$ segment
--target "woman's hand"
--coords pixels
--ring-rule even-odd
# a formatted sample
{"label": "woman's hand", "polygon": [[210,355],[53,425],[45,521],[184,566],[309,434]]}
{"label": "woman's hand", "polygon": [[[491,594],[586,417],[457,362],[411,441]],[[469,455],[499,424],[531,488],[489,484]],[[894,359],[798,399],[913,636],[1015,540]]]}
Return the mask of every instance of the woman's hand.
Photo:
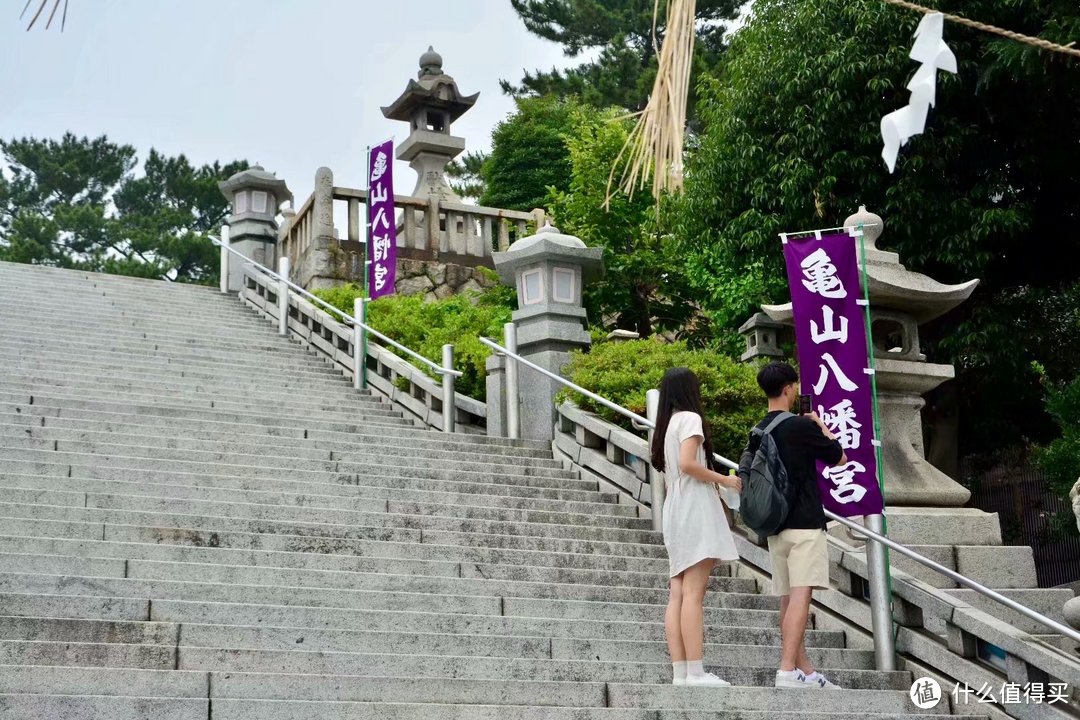
{"label": "woman's hand", "polygon": [[723,479],[718,483],[725,487],[735,491],[741,493],[743,486],[741,478],[736,475],[723,476]]}

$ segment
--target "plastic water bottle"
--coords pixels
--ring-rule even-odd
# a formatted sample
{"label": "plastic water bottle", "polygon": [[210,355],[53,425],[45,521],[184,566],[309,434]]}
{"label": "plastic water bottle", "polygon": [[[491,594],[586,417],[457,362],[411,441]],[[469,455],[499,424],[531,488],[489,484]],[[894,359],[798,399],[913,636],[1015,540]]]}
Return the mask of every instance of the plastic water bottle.
{"label": "plastic water bottle", "polygon": [[[738,510],[740,506],[740,494],[736,491],[727,487],[719,486],[720,495],[725,504],[734,511]],[[736,476],[736,469],[729,469],[728,476]]]}

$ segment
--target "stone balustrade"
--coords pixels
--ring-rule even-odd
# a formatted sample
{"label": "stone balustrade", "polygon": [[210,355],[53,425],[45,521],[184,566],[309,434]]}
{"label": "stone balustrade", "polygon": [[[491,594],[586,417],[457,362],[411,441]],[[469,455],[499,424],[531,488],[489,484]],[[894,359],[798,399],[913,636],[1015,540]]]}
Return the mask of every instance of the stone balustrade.
{"label": "stone balustrade", "polygon": [[[1068,704],[1008,704],[1009,715],[1024,720],[1061,719],[1075,717],[1075,708],[1080,707],[1080,657],[1073,642],[1044,628],[1014,611],[997,606],[998,618],[981,609],[997,603],[979,596],[958,597],[894,566],[892,572],[897,652],[902,654],[901,663],[918,676],[928,675],[937,679],[948,693],[958,681],[978,692],[985,684],[993,687],[994,698],[999,696],[1003,683],[1067,684],[1071,695]],[[558,409],[554,447],[555,454],[607,489],[620,491],[620,502],[638,505],[640,517],[651,517],[649,481],[662,476],[649,468],[647,440],[569,403],[563,403]],[[864,546],[830,534],[829,541],[831,590],[815,593],[816,629],[847,631],[850,648],[873,649],[871,614],[865,591],[869,577]],[[771,560],[767,549],[736,523],[735,539],[742,562],[737,572],[754,576],[766,591],[771,580]],[[970,701],[972,712],[983,708],[972,694]]]}
{"label": "stone balustrade", "polygon": [[[429,427],[441,430],[443,425],[442,386],[416,367],[370,339],[367,345],[368,386],[383,395],[396,406]],[[348,377],[353,376],[353,328],[296,294],[290,292],[288,327],[291,335]],[[278,303],[276,282],[249,265],[244,268],[244,285],[240,293],[241,300],[266,317],[278,321]],[[455,397],[455,432],[486,434],[486,404],[456,392]]]}
{"label": "stone balustrade", "polygon": [[[399,280],[408,279],[411,273],[399,271],[404,263],[445,266],[454,265],[464,268],[493,267],[492,252],[506,250],[514,240],[526,236],[530,222],[542,227],[544,220],[543,210],[524,212],[464,204],[437,196],[426,198],[396,194]],[[361,281],[364,256],[363,214],[368,190],[334,186],[330,170],[322,167],[316,177],[315,190],[295,213],[286,212],[278,234],[278,257],[289,257],[294,281],[309,289],[328,286],[343,281]],[[335,217],[346,217],[346,238],[340,238],[335,228]]]}

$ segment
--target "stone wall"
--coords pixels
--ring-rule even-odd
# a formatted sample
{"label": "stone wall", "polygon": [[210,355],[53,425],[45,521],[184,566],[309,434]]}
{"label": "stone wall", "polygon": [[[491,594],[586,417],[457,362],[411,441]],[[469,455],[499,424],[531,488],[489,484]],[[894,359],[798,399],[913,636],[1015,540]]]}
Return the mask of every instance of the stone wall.
{"label": "stone wall", "polygon": [[458,264],[408,259],[399,259],[397,265],[396,292],[402,295],[423,295],[428,302],[467,292],[478,292],[500,284],[493,272],[484,268],[463,266]]}

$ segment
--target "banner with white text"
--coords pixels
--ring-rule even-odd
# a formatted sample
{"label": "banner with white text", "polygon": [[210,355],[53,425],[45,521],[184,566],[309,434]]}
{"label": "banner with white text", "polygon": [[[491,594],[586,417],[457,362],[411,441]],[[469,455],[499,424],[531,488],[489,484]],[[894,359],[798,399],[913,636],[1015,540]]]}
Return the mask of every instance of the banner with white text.
{"label": "banner with white text", "polygon": [[797,237],[782,236],[788,277],[792,296],[796,341],[803,394],[812,394],[814,410],[839,440],[847,457],[847,463],[834,468],[818,463],[819,485],[824,507],[839,515],[847,517],[882,513],[883,501],[878,480],[873,389],[868,352],[868,339],[856,246],[858,229],[848,232]]}
{"label": "banner with white text", "polygon": [[370,149],[368,188],[368,240],[369,244],[368,293],[372,300],[395,293],[397,244],[396,239],[396,221],[393,185],[393,148],[392,139]]}

